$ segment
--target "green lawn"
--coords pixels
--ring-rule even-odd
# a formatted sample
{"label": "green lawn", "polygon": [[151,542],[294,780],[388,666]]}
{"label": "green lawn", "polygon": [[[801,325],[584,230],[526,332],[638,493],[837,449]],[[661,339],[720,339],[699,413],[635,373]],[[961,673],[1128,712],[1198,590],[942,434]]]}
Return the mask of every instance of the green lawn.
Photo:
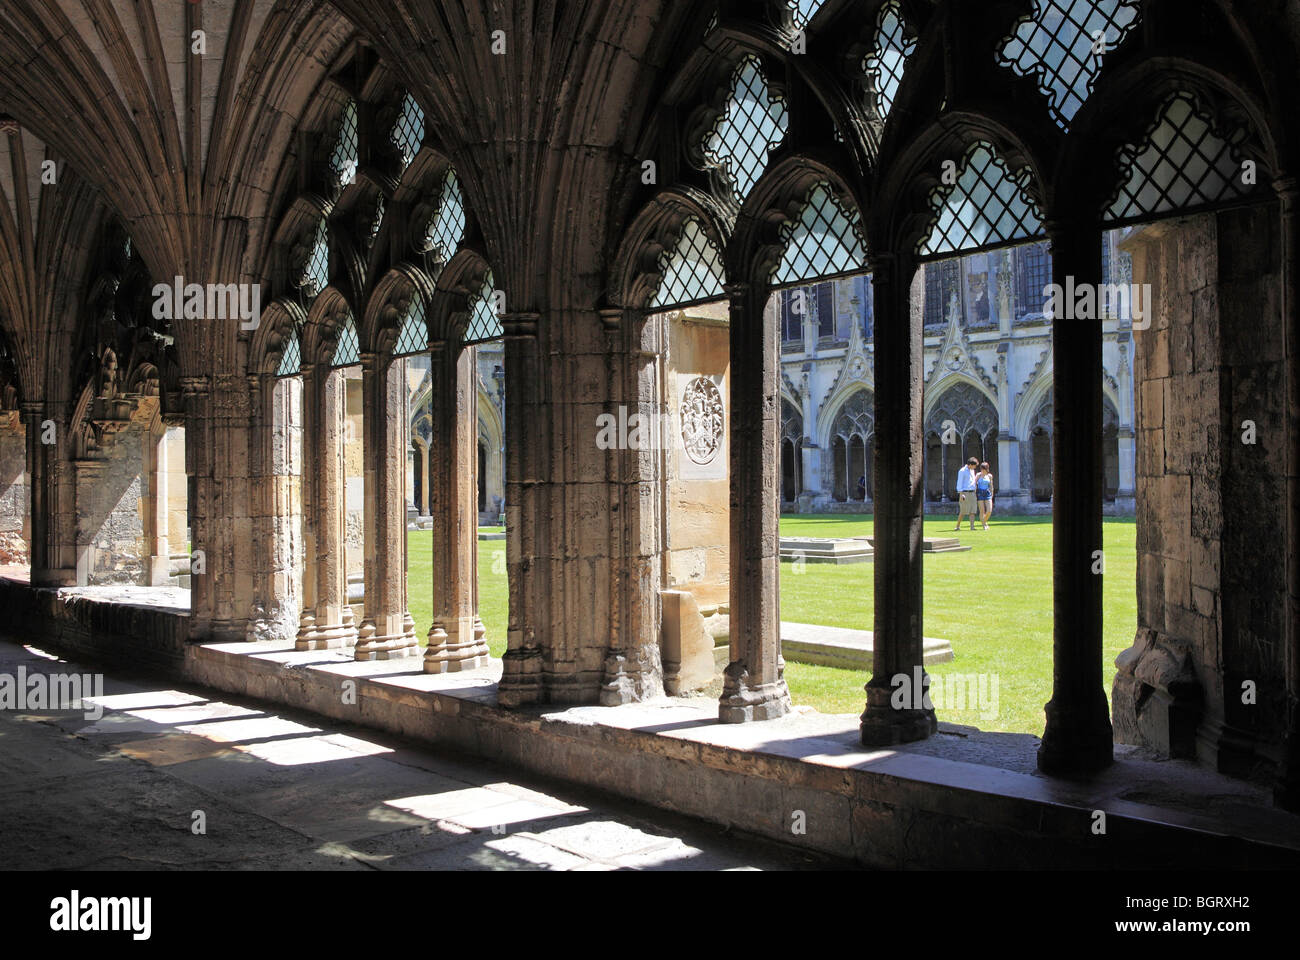
{"label": "green lawn", "polygon": [[[953,517],[926,516],[925,537],[956,536],[972,551],[928,556],[924,560],[924,635],[950,640],[955,660],[927,668],[931,676],[986,674],[997,679],[998,713],[994,720],[940,710],[940,717],[1001,731],[1041,734],[1044,722],[1043,706],[1051,696],[1052,646],[1052,529],[1050,517],[999,517],[995,516],[988,530],[953,532]],[[782,620],[871,630],[873,621],[873,564],[844,565],[804,564],[800,575],[792,563],[782,563]],[[1106,567],[1104,594],[1103,676],[1108,694],[1116,656],[1133,642],[1136,626],[1135,523],[1132,519],[1106,518],[1103,528]],[[863,686],[871,678],[869,673],[787,662],[786,677],[795,702],[809,704],[824,712],[861,712],[864,702]],[[871,516],[807,516],[781,518],[781,534],[830,537],[871,535]]]}
{"label": "green lawn", "polygon": [[[933,677],[981,674],[996,682],[998,711],[993,717],[940,709],[940,717],[1000,731],[1042,734],[1043,707],[1051,695],[1052,638],[1051,517],[995,517],[989,531],[963,529],[959,536],[973,551],[925,557],[925,635],[950,640],[956,659],[927,668]],[[870,630],[873,624],[872,564],[845,565],[804,564],[800,574],[792,563],[782,563],[781,615],[783,620]],[[1106,519],[1104,526],[1106,561],[1104,606],[1103,673],[1108,695],[1116,655],[1132,643],[1136,627],[1135,566],[1135,522],[1130,519]],[[788,662],[786,675],[794,701],[830,713],[861,713],[869,673]],[[479,541],[480,611],[493,657],[504,653],[507,621],[507,592],[504,559],[505,541]],[[431,621],[431,532],[409,531],[409,606],[422,639]],[[836,515],[781,518],[781,534],[829,537],[871,535],[871,516]],[[926,517],[925,536],[952,536],[952,517]]]}
{"label": "green lawn", "polygon": [[[486,635],[491,655],[499,658],[505,652],[508,608],[508,591],[505,561],[506,540],[478,541],[479,555],[479,610],[486,629]],[[408,531],[408,607],[416,626],[416,631],[423,646],[432,620],[432,530]],[[502,532],[501,527],[481,527],[483,532]]]}

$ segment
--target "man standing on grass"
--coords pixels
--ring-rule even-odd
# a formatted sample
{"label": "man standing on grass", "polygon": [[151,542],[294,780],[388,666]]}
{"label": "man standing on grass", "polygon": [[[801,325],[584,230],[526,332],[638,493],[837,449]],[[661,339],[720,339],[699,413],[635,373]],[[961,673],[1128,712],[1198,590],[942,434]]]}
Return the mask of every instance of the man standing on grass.
{"label": "man standing on grass", "polygon": [[959,471],[957,479],[957,489],[959,497],[959,513],[955,530],[960,531],[961,520],[965,516],[969,516],[970,522],[970,530],[974,532],[976,516],[978,511],[976,499],[976,483],[975,479],[978,466],[978,460],[971,456],[963,468]]}

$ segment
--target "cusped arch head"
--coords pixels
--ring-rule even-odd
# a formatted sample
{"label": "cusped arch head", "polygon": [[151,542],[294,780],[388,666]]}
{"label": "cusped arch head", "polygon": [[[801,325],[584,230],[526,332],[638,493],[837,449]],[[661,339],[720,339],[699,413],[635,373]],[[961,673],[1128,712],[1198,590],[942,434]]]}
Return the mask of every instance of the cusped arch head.
{"label": "cusped arch head", "polygon": [[[936,191],[954,189],[954,183],[945,181],[945,173],[960,171],[970,152],[980,143],[991,145],[993,153],[1013,175],[1027,170],[1023,189],[1037,209],[1038,217],[1045,222],[1052,210],[1048,176],[1055,153],[1051,144],[1039,143],[1022,135],[1024,124],[1013,115],[952,112],[924,127],[892,157],[882,171],[882,176],[875,187],[875,196],[881,200],[866,215],[866,234],[875,249],[892,251],[908,257],[916,257],[918,248],[930,235],[935,212],[933,201]],[[1007,242],[1024,242],[1028,237]]]}
{"label": "cusped arch head", "polygon": [[1227,65],[1173,58],[1143,59],[1119,65],[1105,74],[1104,84],[1087,100],[1075,118],[1057,176],[1062,185],[1072,184],[1080,205],[1079,217],[1095,219],[1120,190],[1124,174],[1121,152],[1147,143],[1169,101],[1180,94],[1189,96],[1198,113],[1207,115],[1213,132],[1226,138],[1235,131],[1234,156],[1257,163],[1256,183],[1269,184],[1277,172],[1285,168],[1279,142],[1289,134],[1270,123],[1270,111]]}
{"label": "cusped arch head", "polygon": [[664,269],[673,255],[689,221],[695,221],[707,240],[721,253],[727,246],[726,213],[714,197],[705,191],[690,187],[674,187],[660,192],[638,212],[625,233],[610,271],[609,297],[612,305],[633,310],[647,310],[665,280]]}
{"label": "cusped arch head", "polygon": [[830,415],[820,417],[817,442],[823,450],[829,450],[835,438],[838,421],[850,403],[860,396],[865,396],[866,409],[870,412],[874,430],[875,395],[873,386],[862,382],[855,382],[840,386],[824,405],[824,409],[830,411]]}
{"label": "cusped arch head", "polygon": [[340,331],[349,316],[355,318],[355,313],[349,300],[341,289],[329,285],[316,297],[307,313],[302,330],[301,349],[302,364],[329,364],[333,358]]}
{"label": "cusped arch head", "polygon": [[426,314],[435,289],[434,283],[421,267],[403,262],[394,266],[378,281],[368,300],[363,318],[357,329],[362,352],[371,352],[381,356],[391,356],[398,339],[403,322],[417,301],[425,306]]}
{"label": "cusped arch head", "polygon": [[1049,356],[1025,390],[1016,400],[1014,423],[1014,436],[1018,439],[1028,439],[1043,404],[1052,401],[1054,376],[1051,357]]}
{"label": "cusped arch head", "polygon": [[150,361],[140,361],[132,366],[125,377],[123,394],[127,396],[150,397],[158,398],[161,394],[162,377],[158,367]]}
{"label": "cusped arch head", "polygon": [[251,344],[248,371],[250,376],[274,376],[278,371],[286,346],[293,337],[300,336],[307,314],[298,303],[287,298],[277,298],[262,311],[260,323],[253,335]]}
{"label": "cusped arch head", "polygon": [[[759,180],[742,207],[724,257],[727,275],[734,282],[750,283],[757,287],[768,287],[785,252],[789,234],[797,225],[810,195],[818,185],[823,185],[834,201],[842,210],[861,214],[860,195],[826,158],[808,154],[801,154],[786,158],[769,169]],[[869,250],[864,236],[859,238]]]}
{"label": "cusped arch head", "polygon": [[459,344],[464,338],[469,320],[469,313],[474,301],[480,294],[488,276],[492,272],[488,262],[480,250],[463,245],[439,274],[428,316],[431,341]]}
{"label": "cusped arch head", "polygon": [[994,426],[999,426],[997,413],[998,409],[997,398],[985,385],[964,372],[951,372],[937,383],[935,389],[925,391],[922,421],[927,432],[933,428],[932,420],[949,399],[954,390],[966,387],[974,390],[991,408],[994,414]]}

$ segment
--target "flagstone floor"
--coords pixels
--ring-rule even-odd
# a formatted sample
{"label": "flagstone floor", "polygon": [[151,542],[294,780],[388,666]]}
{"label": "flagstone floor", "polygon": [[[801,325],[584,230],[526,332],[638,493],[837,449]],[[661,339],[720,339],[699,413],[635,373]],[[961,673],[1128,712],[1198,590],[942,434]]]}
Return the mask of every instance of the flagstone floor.
{"label": "flagstone floor", "polygon": [[439,755],[372,733],[124,675],[101,676],[102,690],[75,709],[39,709],[48,703],[18,702],[14,686],[22,678],[27,695],[47,684],[33,676],[93,674],[89,668],[0,639],[0,685],[8,682],[8,700],[0,708],[0,861],[5,869],[164,869],[745,870],[845,868],[846,864],[760,840],[726,833],[721,828],[565,785],[539,783],[478,759]]}

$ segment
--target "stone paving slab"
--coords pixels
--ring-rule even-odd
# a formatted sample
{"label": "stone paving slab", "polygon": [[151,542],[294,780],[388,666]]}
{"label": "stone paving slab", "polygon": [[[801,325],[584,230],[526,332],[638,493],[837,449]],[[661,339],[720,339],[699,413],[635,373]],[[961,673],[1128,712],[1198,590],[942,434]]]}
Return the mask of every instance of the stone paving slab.
{"label": "stone paving slab", "polygon": [[[604,796],[579,795],[569,788],[518,777],[489,762],[435,754],[312,717],[217,699],[162,683],[107,675],[95,704],[106,711],[97,721],[88,720],[85,710],[0,711],[0,845],[7,869],[133,870],[140,869],[514,870],[659,869],[798,869],[842,863],[762,841],[725,836],[715,827]],[[86,668],[0,641],[0,672],[88,672]],[[628,835],[649,838],[630,845],[639,855],[662,849],[663,857],[626,861]],[[203,814],[205,833],[192,832],[194,812]]]}

